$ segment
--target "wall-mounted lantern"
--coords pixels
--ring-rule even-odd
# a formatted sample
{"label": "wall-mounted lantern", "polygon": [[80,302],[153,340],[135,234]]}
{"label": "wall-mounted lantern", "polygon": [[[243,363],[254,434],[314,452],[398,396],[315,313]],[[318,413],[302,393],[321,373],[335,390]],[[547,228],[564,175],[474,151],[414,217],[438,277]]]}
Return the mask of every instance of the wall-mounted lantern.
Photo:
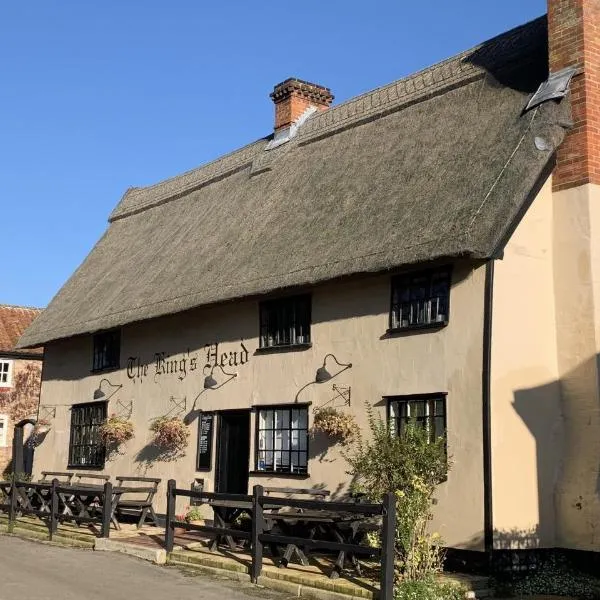
{"label": "wall-mounted lantern", "polygon": [[[221,387],[236,377],[237,377],[237,373],[229,373],[225,371],[221,365],[214,365],[211,369],[209,374],[205,377],[204,384],[204,389],[217,389]],[[217,380],[213,376],[214,371],[216,368],[220,369],[223,374],[228,377],[223,383],[219,384]]]}
{"label": "wall-mounted lantern", "polygon": [[[344,371],[352,367],[352,363],[341,363],[333,354],[329,353],[324,358],[323,365],[317,369],[315,379],[315,383],[323,383],[329,381],[333,377],[338,375]],[[342,367],[342,369],[332,375],[327,369],[326,366],[327,360],[330,356],[338,366]]]}
{"label": "wall-mounted lantern", "polygon": [[108,397],[112,396],[117,391],[123,387],[122,384],[112,384],[108,379],[104,378],[100,381],[98,388],[94,391],[93,396],[94,400],[99,400],[107,398],[106,392],[102,389],[104,383],[108,384],[113,391],[109,395]]}

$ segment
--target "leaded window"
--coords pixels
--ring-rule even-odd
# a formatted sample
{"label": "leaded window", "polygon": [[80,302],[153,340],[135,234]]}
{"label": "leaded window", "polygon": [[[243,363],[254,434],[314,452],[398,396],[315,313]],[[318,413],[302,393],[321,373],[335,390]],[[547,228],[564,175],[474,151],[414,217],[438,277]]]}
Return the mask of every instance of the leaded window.
{"label": "leaded window", "polygon": [[451,273],[448,267],[442,269],[414,272],[396,276],[392,278],[392,295],[390,315],[390,329],[394,330],[429,325],[444,325],[449,319],[449,298],[451,282]]}
{"label": "leaded window", "polygon": [[120,330],[112,330],[94,335],[93,340],[93,362],[92,371],[98,371],[119,368],[120,364]]}
{"label": "leaded window", "polygon": [[256,442],[257,452],[257,462],[256,467],[257,471],[302,474],[307,474],[308,456],[308,407],[295,407],[293,408],[267,408],[258,410],[257,438]]}
{"label": "leaded window", "polygon": [[107,414],[107,402],[97,402],[86,404],[74,405],[71,410],[71,424],[69,454],[69,467],[85,467],[100,468],[104,467],[105,457],[105,447],[100,437],[99,428],[105,422]]}
{"label": "leaded window", "polygon": [[446,438],[446,396],[442,394],[429,394],[420,396],[389,397],[389,420],[393,431],[400,435],[407,422],[411,421],[427,431],[432,442],[440,438]]}
{"label": "leaded window", "polygon": [[0,387],[12,387],[12,360],[0,360]]}
{"label": "leaded window", "polygon": [[310,294],[260,302],[260,348],[266,348],[299,345],[310,343],[311,301]]}

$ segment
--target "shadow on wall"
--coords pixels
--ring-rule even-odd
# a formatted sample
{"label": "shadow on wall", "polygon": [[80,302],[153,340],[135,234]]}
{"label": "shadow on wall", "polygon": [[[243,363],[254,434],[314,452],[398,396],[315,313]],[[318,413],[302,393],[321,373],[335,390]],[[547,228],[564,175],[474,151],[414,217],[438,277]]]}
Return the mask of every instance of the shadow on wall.
{"label": "shadow on wall", "polygon": [[[539,525],[535,532],[517,532],[516,541],[533,544],[536,535],[544,547],[549,539],[553,546],[600,550],[600,546],[594,530],[600,528],[600,399],[598,388],[600,369],[600,355],[597,354],[568,372],[558,381],[534,388],[519,390],[514,393],[513,407],[534,437],[536,445],[537,477],[539,510]],[[509,531],[503,541],[510,540]]]}
{"label": "shadow on wall", "polygon": [[[555,490],[561,459],[562,435],[562,422],[560,402],[560,383],[552,382],[545,385],[529,389],[517,390],[514,394],[513,408],[528,428],[535,440],[536,450],[537,489],[539,522],[535,534],[538,540],[549,540],[551,544],[555,537],[555,525],[556,519],[554,499]],[[523,533],[516,530],[510,532],[500,532],[500,541],[504,544],[509,540],[511,532],[516,535],[515,542],[519,541]],[[503,440],[503,444],[510,444],[510,440]],[[519,495],[519,490],[514,490],[515,495]]]}

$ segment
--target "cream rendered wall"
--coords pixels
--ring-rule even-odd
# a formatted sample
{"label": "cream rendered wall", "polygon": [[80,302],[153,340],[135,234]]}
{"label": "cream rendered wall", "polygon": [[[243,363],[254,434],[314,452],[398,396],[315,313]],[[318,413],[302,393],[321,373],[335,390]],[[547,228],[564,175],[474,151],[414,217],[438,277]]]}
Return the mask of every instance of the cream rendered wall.
{"label": "cream rendered wall", "polygon": [[[446,483],[440,485],[434,525],[448,545],[479,550],[483,549],[483,481],[481,392],[484,268],[462,263],[454,266],[449,325],[441,330],[415,332],[401,336],[387,337],[390,290],[390,276],[378,276],[317,287],[312,292],[312,348],[301,351],[254,354],[258,346],[258,301],[244,301],[201,309],[122,328],[121,369],[107,374],[91,374],[92,336],[80,337],[47,345],[41,403],[58,406],[54,426],[35,455],[35,470],[65,470],[67,464],[71,403],[90,402],[103,376],[122,387],[110,399],[108,413],[118,412],[118,401],[132,403],[136,437],[106,463],[105,472],[114,475],[143,475],[163,477],[163,487],[169,478],[176,479],[180,487],[188,487],[195,476],[205,478],[207,490],[212,491],[216,444],[213,449],[213,472],[195,473],[197,419],[192,423],[189,449],[184,458],[169,462],[156,461],[149,428],[152,419],[171,410],[170,397],[186,398],[188,412],[195,401],[195,408],[209,411],[265,405],[310,402],[316,408],[335,396],[332,384],[351,386],[352,411],[361,426],[366,427],[365,403],[373,404],[385,416],[384,395],[447,392],[448,448],[455,464]],[[337,450],[318,438],[311,442],[309,477],[303,480],[262,475],[250,476],[250,487],[255,484],[301,487],[324,486],[338,496],[344,492],[348,483],[345,463]],[[206,344],[219,343],[219,353],[239,351],[241,340],[250,353],[247,364],[226,368],[238,373],[236,378],[219,389],[203,391]],[[340,362],[354,365],[326,384],[310,384],[327,353],[334,353]],[[155,357],[157,351],[180,360],[186,356],[186,374],[155,375]],[[144,378],[129,378],[126,369],[128,357],[137,357],[149,367]],[[252,414],[250,469],[254,469],[254,418]],[[164,487],[160,490],[158,510],[164,510]],[[196,356],[198,368],[190,373],[190,358]],[[333,372],[334,363],[327,362],[327,368]]]}
{"label": "cream rendered wall", "polygon": [[600,342],[600,186],[590,184],[554,193],[555,280],[558,363],[564,420],[565,440],[562,468],[557,484],[556,502],[557,512],[557,541],[561,547],[600,551],[600,405],[598,361]]}
{"label": "cream rendered wall", "polygon": [[528,210],[505,248],[503,259],[495,262],[493,294],[491,385],[492,460],[494,548],[515,548],[554,547],[556,536],[555,527],[554,490],[562,449],[562,435],[556,342],[553,267],[557,249],[553,245],[553,207],[551,181],[548,180]]}

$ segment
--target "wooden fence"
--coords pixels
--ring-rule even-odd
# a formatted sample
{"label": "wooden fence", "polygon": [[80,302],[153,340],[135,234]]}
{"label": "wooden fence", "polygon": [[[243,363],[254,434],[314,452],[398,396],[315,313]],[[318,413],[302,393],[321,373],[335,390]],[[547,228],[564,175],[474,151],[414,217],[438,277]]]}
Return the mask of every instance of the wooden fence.
{"label": "wooden fence", "polygon": [[[100,528],[100,537],[109,538],[112,512],[113,485],[107,482],[92,492],[90,486],[65,485],[55,479],[51,482],[43,483],[36,483],[20,481],[0,481],[0,511],[8,513],[9,523],[13,523],[19,515],[24,516],[33,515],[47,522],[51,541],[57,530],[58,524],[63,522],[88,523],[97,524]],[[80,502],[80,509],[75,512],[68,506],[70,499],[77,497],[86,497],[94,496],[94,504],[87,507]]]}
{"label": "wooden fence", "polygon": [[[266,496],[263,486],[254,486],[252,495],[210,493],[177,488],[175,480],[169,480],[167,487],[167,512],[165,526],[165,548],[170,553],[174,548],[174,527],[213,535],[216,543],[219,538],[228,537],[250,541],[251,562],[250,573],[252,581],[256,583],[262,571],[264,546],[283,546],[339,552],[344,561],[344,553],[377,559],[380,563],[380,600],[393,600],[394,562],[395,554],[394,550],[396,519],[395,499],[393,494],[387,494],[381,504],[365,504],[357,502],[335,502]],[[300,511],[325,511],[329,514],[338,514],[341,520],[343,515],[355,515],[360,518],[381,517],[381,548],[374,547],[359,543],[344,543],[327,539],[314,539],[273,532],[266,528],[266,517],[277,520],[280,508],[299,509],[295,516],[299,521],[310,520],[308,514]],[[192,524],[177,518],[175,514],[177,497],[186,497],[212,506],[216,517],[219,510],[242,510],[251,516],[251,532],[235,529],[225,520],[215,518],[213,526]]]}

